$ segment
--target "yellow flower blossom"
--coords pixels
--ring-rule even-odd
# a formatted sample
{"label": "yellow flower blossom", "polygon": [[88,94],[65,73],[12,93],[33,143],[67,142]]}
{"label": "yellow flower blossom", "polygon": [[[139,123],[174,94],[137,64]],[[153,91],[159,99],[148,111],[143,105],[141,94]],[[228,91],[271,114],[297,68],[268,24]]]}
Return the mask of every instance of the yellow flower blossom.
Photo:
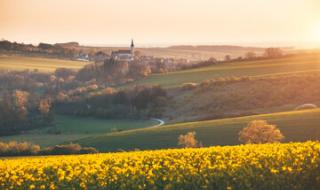
{"label": "yellow flower blossom", "polygon": [[[272,144],[230,146],[190,149],[175,149],[151,151],[141,151],[121,153],[111,153],[86,155],[32,157],[0,159],[0,190],[48,189],[52,190],[75,189],[106,189],[110,190],[143,189],[190,189],[197,187],[201,189],[259,189],[259,187],[289,187],[286,189],[311,189],[320,185],[320,174],[319,170],[320,160],[320,142],[306,142],[302,143]],[[309,179],[313,183],[308,183]]]}

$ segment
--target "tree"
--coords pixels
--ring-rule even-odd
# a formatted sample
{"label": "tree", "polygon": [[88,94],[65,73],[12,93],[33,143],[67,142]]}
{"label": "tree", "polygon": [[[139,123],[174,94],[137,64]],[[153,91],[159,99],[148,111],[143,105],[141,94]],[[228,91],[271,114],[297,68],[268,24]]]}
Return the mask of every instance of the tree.
{"label": "tree", "polygon": [[53,45],[46,43],[39,43],[38,47],[41,49],[48,50],[48,49],[52,49],[55,47]]}
{"label": "tree", "polygon": [[20,118],[23,119],[25,118],[28,113],[27,106],[29,94],[28,92],[19,90],[15,90],[12,97],[13,99],[14,110],[18,113]]}
{"label": "tree", "polygon": [[115,89],[111,87],[108,87],[103,90],[104,94],[110,95],[116,93],[116,90]]}
{"label": "tree", "polygon": [[217,63],[217,59],[213,57],[210,57],[208,60],[208,62],[213,63]]}
{"label": "tree", "polygon": [[130,66],[130,72],[131,76],[135,77],[133,78],[141,77],[145,77],[149,75],[150,73],[151,75],[151,69],[149,65],[147,64],[136,63],[131,65]]}
{"label": "tree", "polygon": [[75,75],[76,73],[76,72],[70,69],[64,68],[57,68],[54,73],[56,77],[66,79],[70,76]]}
{"label": "tree", "polygon": [[142,56],[142,52],[138,50],[136,50],[135,52],[134,50],[134,55],[138,57]]}
{"label": "tree", "polygon": [[226,61],[231,61],[231,56],[230,55],[226,55],[224,59]]}
{"label": "tree", "polygon": [[39,106],[39,111],[43,114],[45,115],[49,113],[50,111],[51,104],[49,99],[42,99],[41,101],[40,99]]}
{"label": "tree", "polygon": [[121,91],[117,93],[113,98],[113,103],[115,104],[119,104],[128,105],[130,101],[128,95],[123,91]]}
{"label": "tree", "polygon": [[196,132],[192,131],[194,132],[188,132],[188,133],[184,135],[180,135],[178,138],[178,145],[186,148],[193,148],[201,146],[201,142],[200,144],[196,138]]}
{"label": "tree", "polygon": [[242,142],[249,144],[254,144],[271,143],[280,142],[284,137],[276,125],[268,124],[267,121],[263,120],[254,120],[249,123],[246,127],[239,132],[239,140]]}
{"label": "tree", "polygon": [[68,94],[67,94],[63,92],[59,92],[56,97],[56,100],[59,102],[61,102],[69,100],[69,98]]}
{"label": "tree", "polygon": [[279,48],[267,48],[266,50],[265,48],[265,53],[264,53],[266,57],[270,58],[274,58],[281,57],[283,54],[282,50]]}
{"label": "tree", "polygon": [[144,89],[137,93],[138,94],[134,97],[132,102],[136,109],[138,110],[142,110],[147,108],[152,98],[151,97],[151,90],[148,88],[146,88]]}
{"label": "tree", "polygon": [[257,58],[256,57],[256,53],[254,52],[249,51],[251,52],[247,52],[245,56],[245,58],[250,60],[251,59]]}
{"label": "tree", "polygon": [[54,118],[53,117],[53,113],[51,111],[51,100],[47,98],[48,99],[41,99],[39,103],[39,107],[38,108],[42,116],[44,122],[48,124],[52,122]]}

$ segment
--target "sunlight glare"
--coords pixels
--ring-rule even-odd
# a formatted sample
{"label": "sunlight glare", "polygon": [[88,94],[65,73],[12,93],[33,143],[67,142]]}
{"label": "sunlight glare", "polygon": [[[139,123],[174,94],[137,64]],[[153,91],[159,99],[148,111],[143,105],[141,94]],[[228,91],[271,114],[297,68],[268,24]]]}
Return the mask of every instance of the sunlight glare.
{"label": "sunlight glare", "polygon": [[315,24],[312,31],[312,39],[317,42],[320,42],[320,22],[316,24]]}

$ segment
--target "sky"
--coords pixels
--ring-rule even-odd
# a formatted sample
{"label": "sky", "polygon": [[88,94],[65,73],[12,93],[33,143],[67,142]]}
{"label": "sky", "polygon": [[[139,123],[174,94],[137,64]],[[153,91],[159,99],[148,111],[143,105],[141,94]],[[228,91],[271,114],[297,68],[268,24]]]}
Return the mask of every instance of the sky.
{"label": "sky", "polygon": [[239,44],[243,45],[258,44],[276,45],[301,44],[320,44],[320,0],[0,0],[0,38],[20,42],[36,44],[40,42],[46,42],[50,43],[76,41],[81,44],[104,45],[119,45],[128,44],[133,37],[137,45],[144,46],[191,44]]}

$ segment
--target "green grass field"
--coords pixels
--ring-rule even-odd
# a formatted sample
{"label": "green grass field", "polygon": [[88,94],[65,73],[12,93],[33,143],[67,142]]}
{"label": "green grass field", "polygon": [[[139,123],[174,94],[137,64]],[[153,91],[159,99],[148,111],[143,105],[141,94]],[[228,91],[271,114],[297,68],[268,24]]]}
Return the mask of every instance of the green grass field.
{"label": "green grass field", "polygon": [[190,69],[182,71],[170,72],[166,74],[153,74],[145,78],[132,83],[129,85],[124,85],[123,87],[138,85],[161,85],[164,87],[175,87],[179,86],[184,83],[191,82],[201,82],[205,80],[210,79],[217,77],[244,76],[253,76],[274,75],[296,73],[308,72],[315,71],[320,71],[320,54],[307,54],[305,55],[299,55],[291,57],[276,59],[263,60],[255,61],[247,61],[231,63],[216,65],[194,69]]}
{"label": "green grass field", "polygon": [[320,109],[314,110],[285,112],[270,114],[256,115],[243,117],[193,122],[172,124],[154,128],[139,129],[116,133],[111,133],[104,135],[82,139],[77,142],[83,145],[95,147],[102,151],[114,151],[119,149],[130,150],[137,148],[142,149],[153,149],[177,147],[177,139],[180,134],[184,134],[191,131],[195,131],[197,134],[197,139],[202,142],[204,146],[223,145],[234,145],[239,144],[238,138],[238,134],[241,129],[247,125],[247,123],[255,119],[262,119],[266,120],[270,123],[278,125],[285,137],[285,142],[295,141],[318,140],[320,139]]}
{"label": "green grass field", "polygon": [[11,56],[0,56],[0,70],[15,70],[19,71],[24,70],[35,70],[35,69],[41,72],[52,72],[56,70],[54,69],[61,68],[66,68],[78,70],[88,63],[88,62],[79,61],[63,60],[59,59],[43,58],[33,57]]}
{"label": "green grass field", "polygon": [[[99,135],[100,134],[110,133],[113,129],[124,130],[146,127],[158,124],[158,121],[148,120],[109,120],[93,118],[83,118],[68,116],[62,116],[58,115],[56,118],[56,126],[53,128],[47,128],[29,131],[28,133],[19,135],[0,137],[0,141],[7,141],[11,140],[22,141],[26,141],[41,145],[42,146],[50,146],[63,143],[69,143],[81,138]],[[58,132],[62,134],[54,134],[55,131],[60,131]]]}

